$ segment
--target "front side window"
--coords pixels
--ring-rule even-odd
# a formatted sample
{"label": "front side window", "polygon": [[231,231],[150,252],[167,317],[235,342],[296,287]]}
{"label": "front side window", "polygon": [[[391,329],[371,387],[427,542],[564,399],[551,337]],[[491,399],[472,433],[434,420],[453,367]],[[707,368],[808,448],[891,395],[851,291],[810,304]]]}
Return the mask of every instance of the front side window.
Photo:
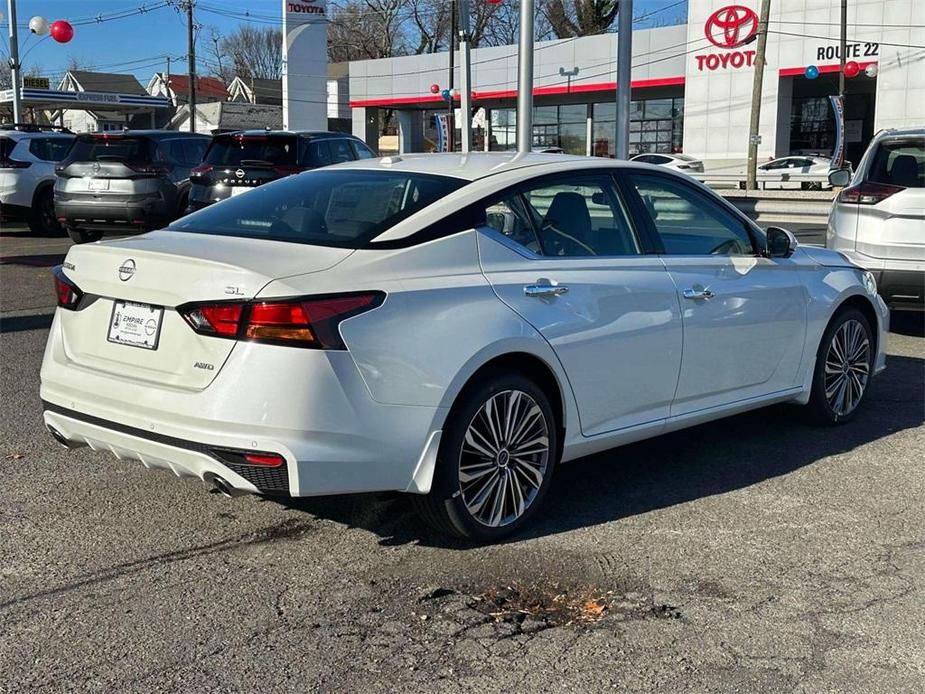
{"label": "front side window", "polygon": [[350,141],[355,152],[357,159],[370,159],[375,157],[374,152],[364,143],[357,141]]}
{"label": "front side window", "polygon": [[509,195],[501,199],[489,204],[485,208],[485,224],[494,229],[516,243],[538,255],[542,255],[542,249],[539,243],[533,223],[526,213],[518,195]]}
{"label": "front side window", "polygon": [[555,257],[612,256],[637,255],[641,251],[621,203],[611,187],[608,179],[583,177],[570,179],[565,178],[522,191],[522,198],[536,230],[539,245],[543,255]]}
{"label": "front side window", "polygon": [[668,177],[649,174],[627,173],[629,181],[641,199],[651,222],[661,240],[666,254],[673,255],[755,255],[752,242],[743,222],[697,191],[680,181],[675,181]]}
{"label": "front side window", "polygon": [[354,160],[354,155],[347,140],[341,139],[329,140],[332,155],[333,163],[349,162]]}
{"label": "front side window", "polygon": [[380,171],[318,169],[285,178],[215,204],[173,222],[167,230],[222,236],[230,236],[350,248],[360,248],[389,228],[465,184],[461,179],[430,175]]}
{"label": "front side window", "polygon": [[324,140],[316,140],[309,143],[307,149],[307,162],[308,166],[317,167],[326,166],[334,163],[328,142]]}

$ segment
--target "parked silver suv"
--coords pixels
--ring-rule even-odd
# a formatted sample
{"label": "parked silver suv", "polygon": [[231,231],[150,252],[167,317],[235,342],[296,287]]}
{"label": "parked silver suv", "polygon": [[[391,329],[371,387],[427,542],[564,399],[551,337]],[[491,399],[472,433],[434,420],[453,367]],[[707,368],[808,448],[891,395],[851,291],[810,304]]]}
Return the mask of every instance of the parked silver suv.
{"label": "parked silver suv", "polygon": [[190,170],[199,163],[210,141],[210,136],[171,131],[149,130],[79,135],[65,160],[56,167],[55,207],[58,218],[76,244],[97,240],[107,231],[126,233],[132,231],[145,231],[164,226],[185,213],[188,203]]}
{"label": "parked silver suv", "polygon": [[826,246],[843,253],[858,265],[872,272],[878,283],[880,296],[893,308],[922,309],[925,305],[925,128],[894,130],[879,131],[868,147],[853,178],[848,171],[833,171],[828,180],[835,186],[848,186],[839,193],[832,207],[828,221]]}

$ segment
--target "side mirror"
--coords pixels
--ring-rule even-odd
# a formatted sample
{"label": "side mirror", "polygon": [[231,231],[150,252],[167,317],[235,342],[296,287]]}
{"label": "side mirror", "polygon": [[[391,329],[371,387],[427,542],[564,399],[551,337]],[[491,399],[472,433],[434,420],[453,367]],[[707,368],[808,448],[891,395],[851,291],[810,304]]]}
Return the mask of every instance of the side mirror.
{"label": "side mirror", "polygon": [[829,183],[834,187],[845,187],[849,185],[851,180],[851,173],[850,169],[837,169],[839,170],[834,170],[829,173],[828,178]]}
{"label": "side mirror", "polygon": [[788,258],[793,254],[798,245],[798,241],[794,235],[788,230],[778,227],[769,227],[766,232],[767,238],[767,251],[768,257],[777,258]]}

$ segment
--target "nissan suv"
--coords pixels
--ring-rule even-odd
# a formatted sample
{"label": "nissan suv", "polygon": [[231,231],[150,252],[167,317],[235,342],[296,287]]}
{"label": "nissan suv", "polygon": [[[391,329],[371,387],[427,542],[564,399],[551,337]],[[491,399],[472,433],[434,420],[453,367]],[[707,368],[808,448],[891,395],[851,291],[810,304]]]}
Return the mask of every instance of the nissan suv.
{"label": "nissan suv", "polygon": [[256,130],[221,134],[214,137],[201,165],[191,171],[190,211],[200,209],[213,203],[244,192],[268,182],[302,171],[338,163],[376,157],[375,153],[360,139],[349,134],[319,131],[303,131],[299,132]]}
{"label": "nissan suv", "polygon": [[55,179],[55,164],[65,157],[74,140],[74,135],[60,128],[26,125],[7,125],[0,127],[0,219],[27,223],[32,233],[38,235],[54,235],[62,233],[55,213],[53,191]]}
{"label": "nissan suv", "polygon": [[883,130],[876,135],[867,149],[853,178],[847,170],[831,172],[829,179],[833,186],[848,186],[839,192],[829,215],[826,242],[827,247],[840,251],[858,265],[870,271],[878,282],[880,295],[894,309],[925,309],[925,128]]}
{"label": "nissan suv", "polygon": [[163,130],[125,130],[127,131],[79,135],[65,160],[56,167],[55,206],[58,218],[76,244],[97,240],[107,231],[121,232],[146,231],[163,226],[184,214],[188,206],[190,170],[201,161],[211,138],[205,135]]}

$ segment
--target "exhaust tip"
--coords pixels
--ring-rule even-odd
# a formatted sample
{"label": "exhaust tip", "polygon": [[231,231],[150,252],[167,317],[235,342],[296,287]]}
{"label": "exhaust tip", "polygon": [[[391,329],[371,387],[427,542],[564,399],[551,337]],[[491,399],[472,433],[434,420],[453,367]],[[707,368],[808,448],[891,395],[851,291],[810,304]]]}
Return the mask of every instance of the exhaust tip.
{"label": "exhaust tip", "polygon": [[248,492],[236,488],[223,478],[216,475],[210,477],[206,481],[209,486],[212,493],[217,493],[229,498],[233,498],[247,494]]}
{"label": "exhaust tip", "polygon": [[58,443],[63,447],[67,449],[71,449],[78,448],[85,444],[67,439],[63,434],[53,427],[49,425],[46,425],[47,430],[54,439]]}

